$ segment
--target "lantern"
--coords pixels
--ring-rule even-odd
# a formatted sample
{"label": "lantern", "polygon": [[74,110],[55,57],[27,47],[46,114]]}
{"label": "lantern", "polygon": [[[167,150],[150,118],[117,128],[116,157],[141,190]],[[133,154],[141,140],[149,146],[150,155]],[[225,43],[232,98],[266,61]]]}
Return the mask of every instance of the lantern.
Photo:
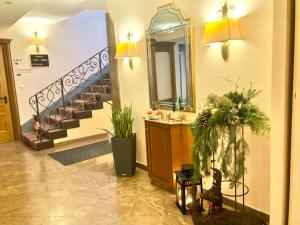
{"label": "lantern", "polygon": [[187,207],[190,202],[191,204],[193,200],[191,190],[193,185],[196,185],[197,189],[197,192],[196,199],[201,199],[201,207],[203,207],[202,200],[199,195],[202,193],[202,178],[199,179],[201,180],[195,181],[192,178],[192,176],[191,169],[188,169],[189,171],[183,168],[187,165],[183,165],[181,171],[176,171],[176,204],[178,208],[179,208],[183,215],[186,215],[188,211],[189,213],[188,207]]}

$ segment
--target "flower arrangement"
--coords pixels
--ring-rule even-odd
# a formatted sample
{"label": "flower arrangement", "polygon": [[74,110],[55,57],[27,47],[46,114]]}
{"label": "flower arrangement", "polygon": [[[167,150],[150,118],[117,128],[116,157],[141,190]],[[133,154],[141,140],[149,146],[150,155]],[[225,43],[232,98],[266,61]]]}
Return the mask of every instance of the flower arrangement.
{"label": "flower arrangement", "polygon": [[232,182],[232,184],[236,183],[243,175],[246,170],[244,165],[245,159],[249,151],[249,147],[244,137],[244,128],[248,127],[254,135],[263,135],[269,132],[270,129],[268,117],[254,104],[250,101],[261,92],[251,88],[246,91],[238,92],[238,88],[234,91],[219,96],[212,94],[207,97],[207,102],[202,108],[195,121],[190,127],[194,138],[193,153],[193,158],[196,168],[194,176],[197,180],[202,174],[200,173],[209,174],[209,161],[213,154],[219,152],[218,160],[220,164],[220,168],[223,174],[223,177]]}

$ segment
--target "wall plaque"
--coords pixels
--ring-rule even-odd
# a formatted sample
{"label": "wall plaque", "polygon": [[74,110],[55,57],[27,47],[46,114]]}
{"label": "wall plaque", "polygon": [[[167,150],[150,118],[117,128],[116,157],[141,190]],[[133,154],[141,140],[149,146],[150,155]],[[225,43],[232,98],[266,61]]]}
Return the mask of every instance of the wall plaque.
{"label": "wall plaque", "polygon": [[48,67],[49,65],[49,60],[48,55],[44,54],[32,54],[34,55],[30,55],[31,61],[31,65],[34,67],[44,67],[42,66]]}

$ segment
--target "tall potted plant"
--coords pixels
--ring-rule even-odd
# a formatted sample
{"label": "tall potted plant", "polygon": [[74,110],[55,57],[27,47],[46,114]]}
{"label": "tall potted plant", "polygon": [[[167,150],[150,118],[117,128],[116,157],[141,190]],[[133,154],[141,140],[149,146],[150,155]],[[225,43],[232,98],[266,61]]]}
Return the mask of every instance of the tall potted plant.
{"label": "tall potted plant", "polygon": [[116,172],[117,176],[130,176],[134,175],[136,167],[136,134],[132,132],[133,123],[132,108],[130,105],[129,107],[125,106],[124,108],[120,108],[120,107],[112,109],[112,115],[111,119],[114,131],[113,132],[105,130],[112,135],[112,146],[114,162]]}

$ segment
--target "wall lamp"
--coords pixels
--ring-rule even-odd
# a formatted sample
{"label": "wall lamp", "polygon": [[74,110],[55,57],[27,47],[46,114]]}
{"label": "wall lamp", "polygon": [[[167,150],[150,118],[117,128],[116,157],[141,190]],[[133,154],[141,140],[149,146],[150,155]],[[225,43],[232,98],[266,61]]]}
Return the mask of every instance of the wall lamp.
{"label": "wall lamp", "polygon": [[203,39],[203,43],[206,44],[210,44],[220,42],[222,43],[221,52],[223,58],[226,62],[229,56],[229,42],[232,40],[241,40],[241,38],[239,30],[239,23],[238,19],[230,18],[228,18],[228,8],[227,3],[225,3],[221,11],[223,19],[213,22],[209,22],[205,24]]}
{"label": "wall lamp", "polygon": [[39,36],[38,32],[35,31],[33,34],[32,39],[32,45],[35,46],[37,54],[38,54],[40,50],[40,46],[42,45],[42,41],[43,41],[41,37]]}
{"label": "wall lamp", "polygon": [[132,58],[137,56],[137,51],[136,42],[133,42],[132,39],[132,33],[130,32],[127,34],[128,42],[118,43],[116,47],[116,53],[115,58],[117,59],[128,58],[129,60],[129,66],[132,71],[133,69],[133,63]]}

